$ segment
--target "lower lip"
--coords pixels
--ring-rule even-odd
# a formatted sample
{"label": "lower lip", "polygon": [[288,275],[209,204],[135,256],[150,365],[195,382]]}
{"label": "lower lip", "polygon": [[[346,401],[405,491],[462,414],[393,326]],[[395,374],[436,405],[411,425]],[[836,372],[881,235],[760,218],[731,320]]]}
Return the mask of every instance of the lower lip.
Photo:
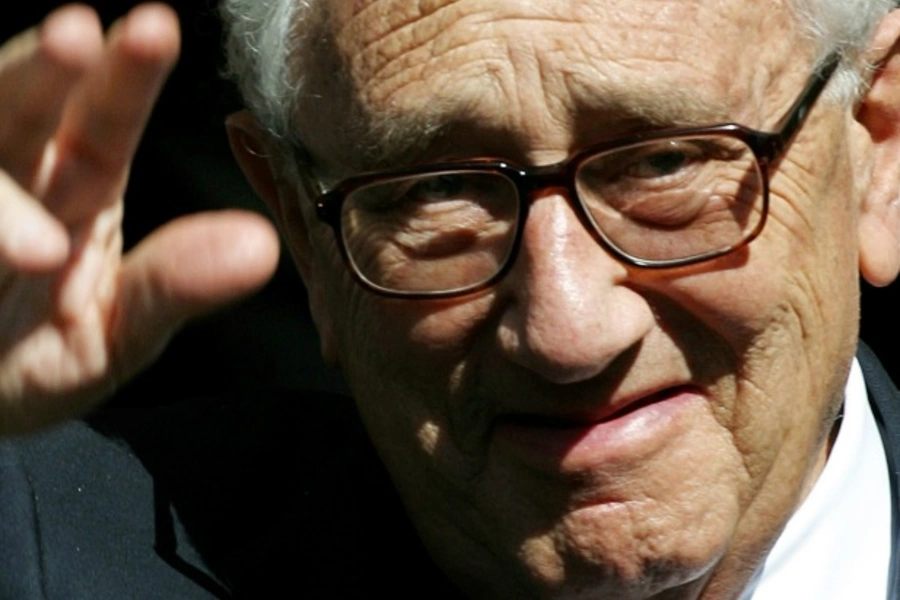
{"label": "lower lip", "polygon": [[585,424],[566,425],[501,421],[495,425],[492,438],[495,449],[517,461],[539,469],[574,473],[606,464],[610,465],[644,459],[654,454],[678,436],[681,429],[687,427],[690,421],[683,418],[702,397],[695,389],[685,387],[673,389],[638,403],[624,411],[604,420]]}

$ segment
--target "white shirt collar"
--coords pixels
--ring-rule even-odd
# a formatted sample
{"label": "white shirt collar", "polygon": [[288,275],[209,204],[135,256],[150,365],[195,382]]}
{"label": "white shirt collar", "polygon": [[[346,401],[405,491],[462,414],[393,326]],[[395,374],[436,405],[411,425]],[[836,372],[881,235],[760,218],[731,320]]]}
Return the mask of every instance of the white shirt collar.
{"label": "white shirt collar", "polygon": [[846,389],[842,424],[826,464],[813,488],[796,513],[791,517],[768,557],[755,583],[743,596],[742,600],[796,600],[800,599],[833,600],[882,600],[886,599],[891,548],[891,518],[890,482],[884,448],[867,396],[859,363],[854,359]]}

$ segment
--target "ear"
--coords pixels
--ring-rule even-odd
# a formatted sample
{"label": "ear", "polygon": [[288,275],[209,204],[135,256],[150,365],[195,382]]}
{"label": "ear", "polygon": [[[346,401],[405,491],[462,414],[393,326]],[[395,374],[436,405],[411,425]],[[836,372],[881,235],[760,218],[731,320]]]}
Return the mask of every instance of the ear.
{"label": "ear", "polygon": [[307,289],[312,317],[319,333],[322,355],[326,363],[339,367],[339,360],[334,327],[325,299],[325,284],[322,261],[317,260],[316,249],[310,238],[307,218],[302,209],[302,202],[309,202],[294,185],[283,178],[277,147],[252,114],[245,110],[230,115],[226,120],[226,128],[232,151],[245,176],[255,191],[271,210]]}
{"label": "ear", "polygon": [[876,66],[869,89],[862,100],[857,116],[859,122],[868,133],[870,179],[862,204],[859,222],[860,272],[867,281],[876,286],[883,286],[893,282],[900,270],[900,40],[900,11],[893,11],[879,25],[866,56],[869,63]]}

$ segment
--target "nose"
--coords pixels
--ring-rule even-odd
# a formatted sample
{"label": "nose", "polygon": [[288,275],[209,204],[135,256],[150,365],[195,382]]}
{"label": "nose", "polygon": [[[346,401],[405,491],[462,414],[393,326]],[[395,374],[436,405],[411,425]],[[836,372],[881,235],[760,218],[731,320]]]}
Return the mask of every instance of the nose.
{"label": "nose", "polygon": [[498,325],[498,342],[502,352],[508,359],[553,382],[563,384],[587,380],[599,374],[619,356],[639,342],[653,327],[655,320],[651,307],[639,293],[627,285],[629,272],[626,267],[614,259],[593,239],[564,197],[549,193],[533,199],[515,266],[502,284],[509,299]]}

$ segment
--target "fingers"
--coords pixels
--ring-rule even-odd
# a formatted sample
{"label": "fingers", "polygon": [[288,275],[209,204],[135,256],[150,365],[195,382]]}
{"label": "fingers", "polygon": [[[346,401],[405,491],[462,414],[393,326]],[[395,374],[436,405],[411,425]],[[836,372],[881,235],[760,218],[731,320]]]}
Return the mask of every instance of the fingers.
{"label": "fingers", "polygon": [[276,269],[280,248],[277,234],[269,221],[253,213],[237,211],[223,211],[189,216],[173,222],[154,232],[127,256],[119,280],[119,299],[110,329],[112,338],[110,343],[119,378],[129,376],[157,355],[176,328],[187,320],[251,293],[263,285]]}
{"label": "fingers", "polygon": [[39,29],[32,29],[18,36],[0,48],[0,124],[0,166],[27,190],[32,188],[32,179],[47,143],[58,127],[66,100],[73,87],[102,52],[102,33],[98,19],[94,12],[80,5],[59,10],[50,15]]}
{"label": "fingers", "polygon": [[23,33],[0,48],[0,162],[0,169],[24,190],[43,200],[48,209],[66,225],[89,217],[120,198],[127,176],[127,169],[157,95],[179,52],[178,20],[170,8],[159,4],[139,6],[114,25],[105,42],[97,15],[89,7],[73,5],[56,11],[38,28]]}
{"label": "fingers", "polygon": [[0,328],[4,332],[0,354],[0,428],[27,427],[78,410],[108,393],[112,386],[153,358],[174,329],[188,318],[257,288],[270,276],[277,262],[278,244],[273,229],[261,217],[235,213],[191,217],[162,228],[126,257],[121,256],[122,197],[131,160],[160,89],[179,52],[179,30],[174,11],[162,5],[144,5],[133,10],[105,35],[92,9],[77,6],[61,9],[46,19],[43,25],[0,47]]}
{"label": "fingers", "polygon": [[83,78],[67,102],[56,141],[59,167],[52,175],[44,200],[47,207],[65,223],[72,223],[95,214],[107,204],[117,200],[123,190],[127,176],[127,170],[147,120],[165,79],[177,59],[180,41],[177,17],[171,9],[162,4],[140,5],[114,25],[108,36],[107,49],[96,67]]}
{"label": "fingers", "polygon": [[[89,7],[73,5],[52,13],[41,26],[21,34],[0,48],[0,245],[0,290],[9,276],[47,271],[61,266],[71,251],[75,251],[101,214],[121,215],[120,204],[129,163],[164,78],[176,60],[179,48],[178,21],[171,9],[162,5],[142,5],[115,24],[105,40],[97,15]],[[60,286],[62,299],[85,296],[77,293],[93,280],[79,275],[90,270],[73,268]]]}
{"label": "fingers", "polygon": [[66,230],[8,175],[0,171],[0,216],[0,274],[0,289],[6,275],[13,272],[26,273],[36,273],[49,271],[62,265],[69,253],[69,239]]}

